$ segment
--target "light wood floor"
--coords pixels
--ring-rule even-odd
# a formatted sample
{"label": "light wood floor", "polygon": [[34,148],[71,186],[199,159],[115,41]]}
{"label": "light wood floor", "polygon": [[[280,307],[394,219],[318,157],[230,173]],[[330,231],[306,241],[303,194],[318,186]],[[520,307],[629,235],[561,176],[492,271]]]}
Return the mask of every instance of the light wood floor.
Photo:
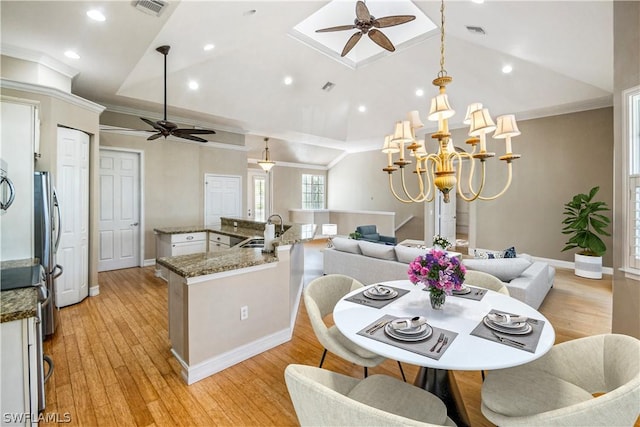
{"label": "light wood floor", "polygon": [[[92,426],[155,425],[259,425],[290,426],[298,423],[284,383],[283,371],[290,362],[317,366],[322,350],[315,337],[302,303],[297,318],[293,339],[289,342],[189,386],[185,385],[179,375],[179,366],[170,352],[167,319],[167,284],[153,275],[153,266],[100,273],[100,295],[61,310],[61,322],[54,337],[45,342],[45,352],[52,355],[56,370],[47,385],[47,416],[57,416],[62,421],[68,413],[72,425]],[[540,310],[554,324],[558,342],[611,331],[611,278],[598,281],[577,278],[569,270],[558,270],[555,283]],[[481,380],[479,372],[454,372],[472,426],[492,425],[479,413]],[[322,242],[305,245],[305,283],[322,274]],[[346,362],[336,356],[328,355],[324,368],[362,378],[362,368]],[[369,371],[399,377],[397,365],[393,360]],[[405,371],[410,379],[419,371],[417,367],[406,365]]]}

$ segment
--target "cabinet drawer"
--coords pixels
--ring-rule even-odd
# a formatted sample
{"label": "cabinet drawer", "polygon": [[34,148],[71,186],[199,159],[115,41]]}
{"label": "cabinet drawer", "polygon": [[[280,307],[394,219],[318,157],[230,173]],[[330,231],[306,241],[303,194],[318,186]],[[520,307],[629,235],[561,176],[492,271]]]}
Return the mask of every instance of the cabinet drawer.
{"label": "cabinet drawer", "polygon": [[206,252],[206,241],[204,240],[202,241],[179,243],[172,244],[172,249],[171,256],[185,255],[190,254],[198,253],[202,253]]}
{"label": "cabinet drawer", "polygon": [[220,243],[225,245],[230,246],[231,242],[231,237],[229,236],[211,232],[209,234],[209,240],[210,244]]}
{"label": "cabinet drawer", "polygon": [[171,234],[171,243],[180,243],[200,241],[206,241],[206,232],[198,232],[194,233]]}

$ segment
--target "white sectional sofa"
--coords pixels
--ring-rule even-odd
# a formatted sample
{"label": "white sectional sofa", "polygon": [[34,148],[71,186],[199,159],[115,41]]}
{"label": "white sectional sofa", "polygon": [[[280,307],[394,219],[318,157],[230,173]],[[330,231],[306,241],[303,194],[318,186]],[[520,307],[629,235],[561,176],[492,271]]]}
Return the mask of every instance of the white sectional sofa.
{"label": "white sectional sofa", "polygon": [[[333,241],[334,248],[328,248],[323,252],[324,274],[343,274],[354,278],[366,285],[383,281],[408,279],[408,264],[418,256],[425,253],[424,249],[412,248],[400,245],[393,246],[339,237],[335,237]],[[555,275],[555,269],[545,262],[535,261],[525,254],[512,259],[464,259],[463,263],[469,269],[487,272],[501,279],[509,290],[511,296],[528,304],[537,309],[552,286]]]}

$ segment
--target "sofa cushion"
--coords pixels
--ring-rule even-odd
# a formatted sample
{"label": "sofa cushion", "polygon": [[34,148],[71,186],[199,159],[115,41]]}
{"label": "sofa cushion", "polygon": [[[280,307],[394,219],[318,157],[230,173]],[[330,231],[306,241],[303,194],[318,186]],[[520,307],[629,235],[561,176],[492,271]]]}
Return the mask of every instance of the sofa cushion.
{"label": "sofa cushion", "polygon": [[398,261],[404,263],[408,264],[414,261],[418,257],[426,254],[427,250],[419,248],[410,247],[401,245],[397,245],[395,248],[395,253]]}
{"label": "sofa cushion", "polygon": [[336,250],[346,252],[357,254],[361,254],[362,253],[360,249],[359,243],[357,240],[340,237],[336,237],[331,240]]}
{"label": "sofa cushion", "polygon": [[365,241],[359,240],[358,242],[361,251],[363,255],[375,258],[395,261],[396,257],[395,253],[394,246],[386,245]]}
{"label": "sofa cushion", "polygon": [[498,259],[467,259],[463,260],[463,264],[470,269],[484,272],[492,275],[504,282],[508,282],[520,276],[531,264],[529,261],[523,258],[513,258],[509,259],[503,258]]}

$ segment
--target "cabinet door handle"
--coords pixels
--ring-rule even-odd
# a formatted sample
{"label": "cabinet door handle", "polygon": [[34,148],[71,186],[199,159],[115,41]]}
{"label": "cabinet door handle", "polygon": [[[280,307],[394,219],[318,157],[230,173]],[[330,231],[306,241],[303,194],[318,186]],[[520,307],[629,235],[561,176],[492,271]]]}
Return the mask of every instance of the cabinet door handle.
{"label": "cabinet door handle", "polygon": [[135,222],[135,223],[129,225],[132,226],[138,226],[139,224],[139,222]]}
{"label": "cabinet door handle", "polygon": [[10,207],[13,202],[15,198],[15,188],[13,183],[8,177],[4,176],[3,175],[0,181],[0,185],[5,184],[5,182],[8,187],[9,191],[9,195],[7,200],[5,202],[4,200],[0,202],[0,208],[5,211]]}
{"label": "cabinet door handle", "polygon": [[192,236],[188,236],[187,235],[186,240],[193,240],[194,237]]}

